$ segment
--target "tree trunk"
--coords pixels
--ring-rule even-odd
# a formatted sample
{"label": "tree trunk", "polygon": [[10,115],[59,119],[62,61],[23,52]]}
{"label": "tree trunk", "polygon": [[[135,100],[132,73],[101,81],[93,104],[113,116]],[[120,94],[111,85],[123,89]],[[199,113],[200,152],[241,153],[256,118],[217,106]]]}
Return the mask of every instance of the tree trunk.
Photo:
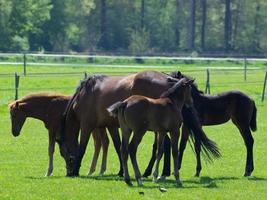
{"label": "tree trunk", "polygon": [[232,43],[232,49],[236,49],[237,48],[237,44],[238,32],[239,28],[240,16],[241,18],[240,13],[242,9],[241,7],[242,1],[240,1],[238,2],[237,3],[236,13],[234,17],[233,15],[233,25],[232,30],[233,28]]}
{"label": "tree trunk", "polygon": [[175,36],[175,44],[177,45],[178,49],[179,49],[181,41],[181,34],[180,30],[182,26],[181,23],[183,15],[183,4],[182,0],[176,0],[176,11],[175,15],[176,15]]}
{"label": "tree trunk", "polygon": [[256,3],[256,11],[254,19],[254,33],[253,46],[255,52],[256,50],[256,52],[260,50],[260,40],[259,42],[260,28],[260,3],[258,0]]}
{"label": "tree trunk", "polygon": [[145,0],[141,0],[141,17],[140,24],[142,26],[140,26],[142,30],[144,28],[144,24],[145,12]]}
{"label": "tree trunk", "polygon": [[107,35],[107,29],[106,12],[106,0],[101,0],[100,3],[100,35],[101,33],[100,46],[101,48],[106,49],[108,48]]}
{"label": "tree trunk", "polygon": [[196,0],[191,0],[190,3],[190,17],[189,21],[188,36],[188,48],[189,50],[193,50],[195,47],[195,18],[196,4]]}
{"label": "tree trunk", "polygon": [[225,0],[225,11],[224,28],[224,47],[226,52],[228,52],[231,48],[231,35],[232,31],[231,16],[231,0]]}
{"label": "tree trunk", "polygon": [[202,16],[201,34],[201,48],[203,52],[205,49],[205,36],[206,24],[207,12],[206,14],[207,8],[207,4],[206,0],[201,0]]}

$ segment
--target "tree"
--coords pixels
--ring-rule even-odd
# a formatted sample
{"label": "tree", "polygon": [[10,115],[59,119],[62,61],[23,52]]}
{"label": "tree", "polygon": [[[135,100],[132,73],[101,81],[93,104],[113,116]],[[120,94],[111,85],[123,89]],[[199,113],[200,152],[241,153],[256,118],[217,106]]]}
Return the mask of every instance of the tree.
{"label": "tree", "polygon": [[206,14],[207,10],[206,12],[207,8],[207,4],[206,0],[201,0],[202,17],[201,32],[201,49],[202,51],[205,50],[205,38],[206,24],[207,12]]}
{"label": "tree", "polygon": [[195,47],[195,25],[196,21],[195,21],[196,5],[196,0],[190,0],[190,16],[189,20],[188,35],[188,48],[189,50],[193,50]]}
{"label": "tree", "polygon": [[101,33],[100,46],[101,48],[106,49],[108,48],[107,31],[107,26],[106,9],[106,0],[100,0],[100,35]]}
{"label": "tree", "polygon": [[225,9],[224,26],[224,47],[226,52],[228,52],[231,48],[231,39],[232,31],[231,14],[231,0],[225,0]]}

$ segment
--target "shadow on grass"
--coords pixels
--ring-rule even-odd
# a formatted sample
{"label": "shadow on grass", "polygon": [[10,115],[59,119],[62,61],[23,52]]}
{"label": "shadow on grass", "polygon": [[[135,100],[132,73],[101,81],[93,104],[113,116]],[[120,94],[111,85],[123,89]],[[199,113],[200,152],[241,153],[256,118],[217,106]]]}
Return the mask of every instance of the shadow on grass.
{"label": "shadow on grass", "polygon": [[[218,183],[219,182],[236,181],[244,179],[244,177],[229,177],[225,176],[212,178],[208,176],[203,176],[203,177],[184,180],[182,180],[182,186],[178,187],[177,187],[174,179],[170,178],[166,180],[159,183],[155,183],[152,185],[148,185],[145,183],[152,182],[152,178],[143,178],[142,181],[144,182],[144,186],[140,187],[137,186],[136,183],[135,179],[131,179],[134,185],[130,187],[132,188],[153,189],[163,187],[168,189],[172,188],[183,189],[200,188],[199,187],[211,189],[215,189],[219,188]],[[109,175],[97,176],[98,175],[92,176],[85,176],[73,177],[76,179],[83,179],[105,181],[124,181],[122,177],[120,177],[116,174],[107,174]],[[63,176],[40,177],[38,177],[28,176],[24,178],[38,180],[40,180],[63,179],[67,177]],[[248,177],[247,179],[250,181],[267,181],[267,178],[255,177]]]}
{"label": "shadow on grass", "polygon": [[41,177],[37,176],[35,177],[33,176],[27,176],[24,178],[29,179],[38,180],[42,180],[57,179],[62,179],[66,177],[64,176],[48,176],[50,177],[44,176],[39,176]]}
{"label": "shadow on grass", "polygon": [[252,176],[253,177],[247,177],[248,180],[253,181],[267,181],[267,178],[264,178]]}

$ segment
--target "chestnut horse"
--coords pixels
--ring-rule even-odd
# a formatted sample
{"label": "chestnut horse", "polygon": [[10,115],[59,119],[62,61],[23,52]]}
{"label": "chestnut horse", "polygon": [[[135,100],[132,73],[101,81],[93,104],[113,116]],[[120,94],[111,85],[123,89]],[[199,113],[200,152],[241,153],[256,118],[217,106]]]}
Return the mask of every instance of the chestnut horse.
{"label": "chestnut horse", "polygon": [[[231,119],[234,124],[238,129],[244,141],[246,148],[247,152],[244,176],[250,176],[254,169],[253,154],[253,148],[254,140],[250,130],[256,131],[257,127],[256,118],[257,113],[257,109],[254,101],[250,97],[243,93],[235,90],[217,94],[213,96],[211,95],[206,95],[201,91],[198,90],[197,85],[193,84],[192,87],[192,95],[195,107],[199,117],[200,123],[204,126],[216,125],[225,123]],[[189,133],[189,129],[185,123],[182,128],[182,136],[179,149],[179,169],[181,166],[183,154],[185,149]],[[201,166],[200,153],[200,146],[195,142],[195,148],[197,164],[196,169],[196,176],[199,176],[202,168]],[[155,161],[156,149],[154,144],[153,149],[152,157],[148,166],[146,170],[145,175],[146,176],[150,175],[152,171],[153,165]],[[178,71],[171,73],[171,77],[180,79],[189,76],[186,76]],[[168,175],[168,171],[170,171],[170,163],[164,162],[165,166],[164,167],[167,172],[163,172],[163,177]],[[169,138],[167,136],[165,139],[165,150],[163,151],[169,152],[170,147],[169,142],[168,143]],[[164,156],[170,157],[169,153]]]}
{"label": "chestnut horse", "polygon": [[[153,174],[154,176],[154,181],[156,181],[158,176],[159,163],[163,153],[163,141],[166,134],[170,132],[172,152],[174,163],[174,175],[177,185],[180,185],[180,181],[178,171],[178,153],[179,129],[182,123],[183,119],[181,111],[184,103],[192,104],[191,90],[190,86],[194,81],[183,78],[172,87],[162,94],[159,99],[154,99],[138,95],[131,96],[122,102],[120,101],[114,104],[107,109],[112,117],[118,117],[120,128],[121,126],[122,134],[121,157],[123,162],[124,178],[125,182],[129,185],[132,185],[129,174],[127,162],[129,153],[131,159],[135,174],[136,179],[138,183],[138,186],[142,186],[141,175],[136,158],[137,148],[147,130],[157,132],[157,158],[155,170]],[[133,136],[129,146],[129,140],[131,135],[133,131]]]}
{"label": "chestnut horse", "polygon": [[[96,128],[107,127],[119,128],[118,120],[111,117],[106,109],[115,102],[123,100],[134,94],[147,96],[153,98],[157,98],[165,91],[175,84],[168,80],[169,76],[160,72],[152,71],[146,71],[126,76],[111,76],[97,75],[89,77],[81,83],[76,92],[70,101],[66,109],[62,123],[62,131],[60,141],[60,152],[66,163],[67,176],[75,176],[79,175],[79,170],[84,153],[92,131]],[[188,125],[199,142],[204,146],[211,155],[217,157],[219,152],[215,144],[207,138],[201,127],[197,124],[192,123]],[[194,116],[192,111],[189,111],[190,115],[186,116],[188,121],[196,122],[199,120],[193,120],[198,116]],[[79,132],[81,128],[80,142],[78,142]],[[193,110],[192,106],[186,109]]]}
{"label": "chestnut horse", "polygon": [[[55,147],[55,143],[56,137],[59,137],[60,131],[61,121],[62,115],[66,107],[68,102],[71,98],[71,96],[66,96],[58,94],[50,93],[38,93],[34,94],[31,94],[9,104],[10,113],[12,128],[12,134],[15,136],[19,136],[21,130],[27,117],[35,118],[43,121],[45,126],[48,131],[49,141],[48,148],[49,162],[47,171],[46,176],[51,176],[53,172],[53,156]],[[89,173],[90,174],[94,172],[96,164],[96,155],[98,155],[101,145],[99,142],[103,144],[103,156],[100,174],[102,174],[105,172],[106,168],[107,148],[105,148],[108,144],[105,127],[101,129],[95,129],[93,132],[93,136],[95,144],[95,149],[94,156]],[[117,130],[115,130],[108,128],[111,134],[116,149],[117,146],[118,157],[119,155],[120,140],[118,136]],[[122,174],[122,168],[120,173]]]}

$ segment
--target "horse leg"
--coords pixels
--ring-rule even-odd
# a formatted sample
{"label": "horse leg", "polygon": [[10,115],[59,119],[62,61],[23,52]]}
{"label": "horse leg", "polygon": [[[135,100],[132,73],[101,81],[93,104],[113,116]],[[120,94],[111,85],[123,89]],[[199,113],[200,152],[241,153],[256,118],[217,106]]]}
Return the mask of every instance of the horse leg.
{"label": "horse leg", "polygon": [[128,162],[128,151],[129,141],[131,134],[132,131],[129,129],[125,127],[126,128],[121,127],[122,131],[122,141],[120,151],[121,149],[121,156],[123,165],[124,177],[124,181],[125,181],[127,185],[132,186],[132,182],[131,182],[129,174],[127,160]]}
{"label": "horse leg", "polygon": [[83,157],[85,153],[88,142],[90,138],[91,132],[95,129],[93,128],[88,126],[88,121],[86,124],[86,121],[83,125],[82,123],[81,129],[80,142],[78,156],[77,165],[75,171],[75,175],[78,175],[79,173],[79,171]]}
{"label": "horse leg", "polygon": [[181,183],[179,175],[178,164],[178,144],[179,138],[180,132],[179,134],[179,129],[175,130],[170,132],[171,140],[172,152],[174,163],[174,175],[176,182],[177,186],[181,186]]}
{"label": "horse leg", "polygon": [[135,174],[136,179],[138,184],[138,186],[143,186],[143,184],[141,180],[141,174],[138,165],[136,157],[137,148],[141,141],[145,132],[146,131],[137,131],[139,132],[134,132],[134,133],[133,137],[129,146],[129,150],[130,156],[132,163]]}
{"label": "horse leg", "polygon": [[195,176],[198,177],[199,177],[201,169],[202,169],[201,162],[200,154],[201,150],[201,147],[199,142],[197,141],[195,141],[195,146],[196,160],[197,161],[196,172]]}
{"label": "horse leg", "polygon": [[89,169],[88,175],[90,175],[94,173],[96,169],[97,162],[99,155],[101,147],[101,142],[100,133],[99,129],[94,129],[94,131],[92,133],[93,138],[94,142],[94,153],[93,158],[91,164],[90,171]]}
{"label": "horse leg", "polygon": [[253,154],[253,148],[254,140],[252,136],[251,131],[250,132],[249,126],[245,126],[239,125],[238,127],[243,139],[246,146],[247,151],[246,166],[244,176],[250,176],[254,169]]}
{"label": "horse leg", "polygon": [[151,158],[147,167],[143,175],[143,177],[147,177],[151,175],[154,164],[156,160],[157,146],[157,134],[155,131],[155,137],[153,145],[152,154]]}
{"label": "horse leg", "polygon": [[103,175],[106,170],[107,161],[107,157],[109,144],[109,139],[107,135],[106,129],[104,128],[105,129],[101,129],[100,133],[101,133],[100,137],[101,137],[102,150],[103,150],[102,162],[101,166],[100,175]]}
{"label": "horse leg", "polygon": [[155,169],[153,173],[153,180],[154,182],[158,182],[158,174],[160,161],[162,157],[164,149],[164,138],[166,134],[165,132],[158,132],[157,135],[157,149],[156,162]]}
{"label": "horse leg", "polygon": [[116,152],[119,159],[120,165],[120,169],[118,173],[118,176],[123,176],[123,169],[121,156],[120,151],[121,142],[119,133],[118,128],[114,127],[108,127],[108,129],[112,139]]}
{"label": "horse leg", "polygon": [[160,178],[160,179],[165,180],[167,176],[170,176],[170,163],[171,163],[170,159],[171,155],[170,150],[171,152],[171,146],[170,148],[171,144],[170,139],[167,133],[164,139],[164,162],[162,174]]}
{"label": "horse leg", "polygon": [[185,150],[189,135],[189,131],[187,127],[183,124],[182,129],[182,135],[179,148],[178,159],[178,170],[180,170],[181,169],[182,161],[184,150]]}
{"label": "horse leg", "polygon": [[54,132],[53,132],[49,130],[49,141],[48,150],[49,160],[48,169],[46,175],[47,176],[51,176],[53,172],[53,156],[55,148],[55,136]]}

